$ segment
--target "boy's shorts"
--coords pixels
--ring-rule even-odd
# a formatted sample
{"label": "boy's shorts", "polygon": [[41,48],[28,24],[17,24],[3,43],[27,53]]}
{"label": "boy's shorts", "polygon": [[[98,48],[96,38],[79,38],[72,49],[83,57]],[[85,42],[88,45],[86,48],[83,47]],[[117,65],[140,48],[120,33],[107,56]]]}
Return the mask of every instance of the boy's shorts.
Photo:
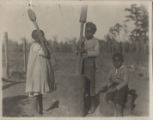
{"label": "boy's shorts", "polygon": [[128,92],[128,85],[126,85],[126,86],[122,88],[119,90],[106,94],[106,99],[107,101],[111,101],[115,104],[118,104],[122,106],[123,108],[125,106],[127,98]]}

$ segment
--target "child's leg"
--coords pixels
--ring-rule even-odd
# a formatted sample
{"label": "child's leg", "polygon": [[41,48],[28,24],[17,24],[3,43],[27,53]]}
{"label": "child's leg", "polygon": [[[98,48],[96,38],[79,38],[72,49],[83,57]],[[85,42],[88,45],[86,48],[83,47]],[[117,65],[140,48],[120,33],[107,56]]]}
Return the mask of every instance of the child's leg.
{"label": "child's leg", "polygon": [[86,77],[85,79],[85,83],[84,86],[85,90],[85,94],[86,96],[90,96],[90,79],[89,81]]}
{"label": "child's leg", "polygon": [[115,99],[115,93],[113,92],[109,93],[106,93],[106,98],[105,98],[108,105],[108,108],[110,111],[109,110],[107,114],[111,116],[117,115],[116,114],[115,102],[114,97]]}
{"label": "child's leg", "polygon": [[38,113],[38,103],[37,96],[34,96],[33,99],[33,114],[36,115],[34,114]]}
{"label": "child's leg", "polygon": [[38,104],[39,108],[39,112],[38,110],[39,114],[43,114],[43,98],[42,94],[39,94],[37,97]]}
{"label": "child's leg", "polygon": [[85,107],[84,105],[85,109],[85,112],[84,110],[85,114],[88,112],[90,105],[90,88],[89,84],[90,86],[90,82],[86,77],[84,80],[84,91],[85,89],[84,94],[84,99],[85,105],[84,103]]}
{"label": "child's leg", "polygon": [[115,103],[116,111],[116,115],[119,116],[123,116],[124,112],[123,114],[124,110],[123,112],[125,106],[127,93],[128,87],[129,86],[126,86],[116,92],[115,97],[115,101],[116,105]]}
{"label": "child's leg", "polygon": [[91,80],[90,81],[90,86],[89,84],[90,90],[90,109],[89,113],[91,113],[95,112],[96,108],[96,104],[95,91],[95,79]]}
{"label": "child's leg", "polygon": [[121,105],[117,104],[116,103],[115,108],[114,115],[117,116],[123,116],[123,107]]}

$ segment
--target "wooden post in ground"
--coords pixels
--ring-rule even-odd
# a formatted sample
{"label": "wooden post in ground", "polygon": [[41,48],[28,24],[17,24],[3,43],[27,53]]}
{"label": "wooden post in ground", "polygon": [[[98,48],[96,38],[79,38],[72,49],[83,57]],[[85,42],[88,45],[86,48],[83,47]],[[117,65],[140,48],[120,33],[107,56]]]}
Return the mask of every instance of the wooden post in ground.
{"label": "wooden post in ground", "polygon": [[24,58],[24,70],[26,73],[27,69],[27,49],[26,40],[27,39],[23,38],[23,46]]}
{"label": "wooden post in ground", "polygon": [[5,68],[6,66],[5,71],[5,75],[4,75],[6,79],[9,77],[9,68],[8,55],[8,34],[9,33],[5,32],[5,34],[4,38],[5,36],[4,41],[5,55]]}

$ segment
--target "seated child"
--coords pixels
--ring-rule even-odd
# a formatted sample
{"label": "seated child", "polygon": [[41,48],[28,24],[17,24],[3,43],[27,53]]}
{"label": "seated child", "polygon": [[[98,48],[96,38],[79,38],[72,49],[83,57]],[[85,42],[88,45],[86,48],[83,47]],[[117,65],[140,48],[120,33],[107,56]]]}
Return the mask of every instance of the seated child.
{"label": "seated child", "polygon": [[123,64],[123,57],[121,53],[117,53],[115,54],[114,54],[112,58],[113,62],[113,64],[114,68],[111,71],[109,75],[109,80],[107,86],[108,89],[106,93],[106,101],[108,102],[112,102],[114,106],[114,115],[117,116],[123,116],[123,112],[126,102],[128,91],[128,73],[126,68]]}

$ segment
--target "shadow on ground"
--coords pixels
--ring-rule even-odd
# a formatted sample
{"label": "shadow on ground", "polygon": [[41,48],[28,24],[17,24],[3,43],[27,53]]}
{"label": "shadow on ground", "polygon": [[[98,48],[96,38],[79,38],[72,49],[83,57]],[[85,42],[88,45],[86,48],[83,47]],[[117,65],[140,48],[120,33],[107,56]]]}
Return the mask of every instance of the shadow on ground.
{"label": "shadow on ground", "polygon": [[19,84],[20,83],[24,83],[22,82],[16,82],[6,85],[3,86],[2,89],[6,89],[12,86],[13,85]]}
{"label": "shadow on ground", "polygon": [[3,82],[3,86],[2,89],[6,89],[12,86],[13,85],[14,85],[25,82],[25,81],[22,80],[21,82],[21,80],[19,81],[20,80],[16,81],[7,79],[3,78],[2,77],[2,81],[8,84],[5,85]]}
{"label": "shadow on ground", "polygon": [[23,113],[22,108],[23,105],[27,103],[24,103],[29,101],[23,101],[28,98],[26,97],[28,96],[22,95],[17,95],[19,96],[8,97],[3,99],[3,116],[6,117],[15,117],[19,116]]}
{"label": "shadow on ground", "polygon": [[58,100],[54,102],[46,111],[48,111],[52,110],[56,108],[59,108],[59,101]]}

